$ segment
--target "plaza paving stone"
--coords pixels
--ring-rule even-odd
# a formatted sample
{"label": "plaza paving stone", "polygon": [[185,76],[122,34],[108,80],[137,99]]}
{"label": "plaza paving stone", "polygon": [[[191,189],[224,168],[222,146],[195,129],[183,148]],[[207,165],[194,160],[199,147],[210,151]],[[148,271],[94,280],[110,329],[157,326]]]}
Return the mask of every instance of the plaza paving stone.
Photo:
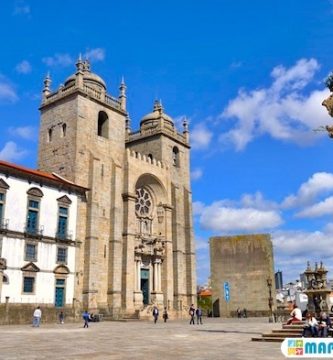
{"label": "plaza paving stone", "polygon": [[49,324],[41,324],[41,328],[33,328],[28,325],[13,325],[0,327],[0,359],[7,360],[64,359],[68,360],[81,359],[146,359],[162,360],[167,359],[213,359],[229,360],[246,359],[266,360],[285,359],[280,350],[280,343],[252,342],[251,337],[260,335],[261,333],[281,328],[281,323],[269,324],[266,319],[261,318],[237,319],[204,319],[204,325],[190,325],[188,320],[169,321],[165,324],[160,319],[156,325],[151,321],[106,322],[91,323],[88,329],[84,329],[82,323]]}

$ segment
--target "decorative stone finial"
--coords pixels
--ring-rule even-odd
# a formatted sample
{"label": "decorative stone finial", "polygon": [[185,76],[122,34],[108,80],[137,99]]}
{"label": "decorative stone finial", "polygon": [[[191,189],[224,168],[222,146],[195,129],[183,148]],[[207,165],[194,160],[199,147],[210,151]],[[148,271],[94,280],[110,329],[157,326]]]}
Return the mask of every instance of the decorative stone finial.
{"label": "decorative stone finial", "polygon": [[154,103],[154,111],[159,111],[160,114],[164,113],[163,112],[163,108],[161,100],[155,100]]}
{"label": "decorative stone finial", "polygon": [[87,59],[86,58],[83,62],[83,71],[90,72],[91,65],[90,64],[89,60]]}
{"label": "decorative stone finial", "polygon": [[183,134],[185,137],[187,144],[189,141],[189,134],[188,121],[185,115],[183,122]]}
{"label": "decorative stone finial", "polygon": [[76,67],[78,72],[82,72],[84,68],[84,62],[83,62],[81,53],[80,52],[79,57],[76,63]]}
{"label": "decorative stone finial", "polygon": [[44,82],[43,93],[43,100],[45,100],[47,96],[51,93],[51,85],[52,81],[50,75],[50,73],[48,72],[45,78],[43,84]]}
{"label": "decorative stone finial", "polygon": [[127,88],[124,79],[124,77],[122,77],[119,89],[120,91],[119,98],[121,105],[121,109],[126,110],[126,90]]}

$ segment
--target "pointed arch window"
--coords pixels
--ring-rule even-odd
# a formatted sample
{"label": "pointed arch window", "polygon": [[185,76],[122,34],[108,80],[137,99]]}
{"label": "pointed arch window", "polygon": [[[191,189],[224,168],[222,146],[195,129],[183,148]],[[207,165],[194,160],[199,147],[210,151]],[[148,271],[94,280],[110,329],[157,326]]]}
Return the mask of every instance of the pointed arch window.
{"label": "pointed arch window", "polygon": [[101,137],[108,138],[109,128],[109,121],[108,116],[105,111],[100,111],[98,115],[97,134],[97,135]]}

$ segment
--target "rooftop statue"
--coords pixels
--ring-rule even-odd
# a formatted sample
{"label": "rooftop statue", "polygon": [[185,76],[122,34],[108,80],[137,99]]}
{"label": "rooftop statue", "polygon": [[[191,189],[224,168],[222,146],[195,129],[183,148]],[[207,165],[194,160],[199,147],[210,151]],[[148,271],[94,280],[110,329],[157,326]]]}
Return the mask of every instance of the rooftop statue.
{"label": "rooftop statue", "polygon": [[[328,98],[323,101],[322,104],[327,110],[330,116],[333,117],[333,73],[331,73],[328,77],[325,82],[325,84],[327,87],[331,92],[331,93]],[[330,138],[333,138],[333,126],[327,125],[326,124],[325,128]]]}

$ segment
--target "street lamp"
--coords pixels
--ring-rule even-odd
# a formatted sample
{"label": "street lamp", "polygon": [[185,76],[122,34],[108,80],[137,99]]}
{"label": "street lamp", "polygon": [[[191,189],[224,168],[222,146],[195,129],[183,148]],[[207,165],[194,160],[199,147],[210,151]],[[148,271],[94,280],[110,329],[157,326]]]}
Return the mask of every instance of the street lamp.
{"label": "street lamp", "polygon": [[267,284],[269,292],[268,304],[269,306],[269,322],[272,323],[273,321],[273,315],[272,308],[273,304],[272,291],[272,280],[271,278],[267,278]]}

